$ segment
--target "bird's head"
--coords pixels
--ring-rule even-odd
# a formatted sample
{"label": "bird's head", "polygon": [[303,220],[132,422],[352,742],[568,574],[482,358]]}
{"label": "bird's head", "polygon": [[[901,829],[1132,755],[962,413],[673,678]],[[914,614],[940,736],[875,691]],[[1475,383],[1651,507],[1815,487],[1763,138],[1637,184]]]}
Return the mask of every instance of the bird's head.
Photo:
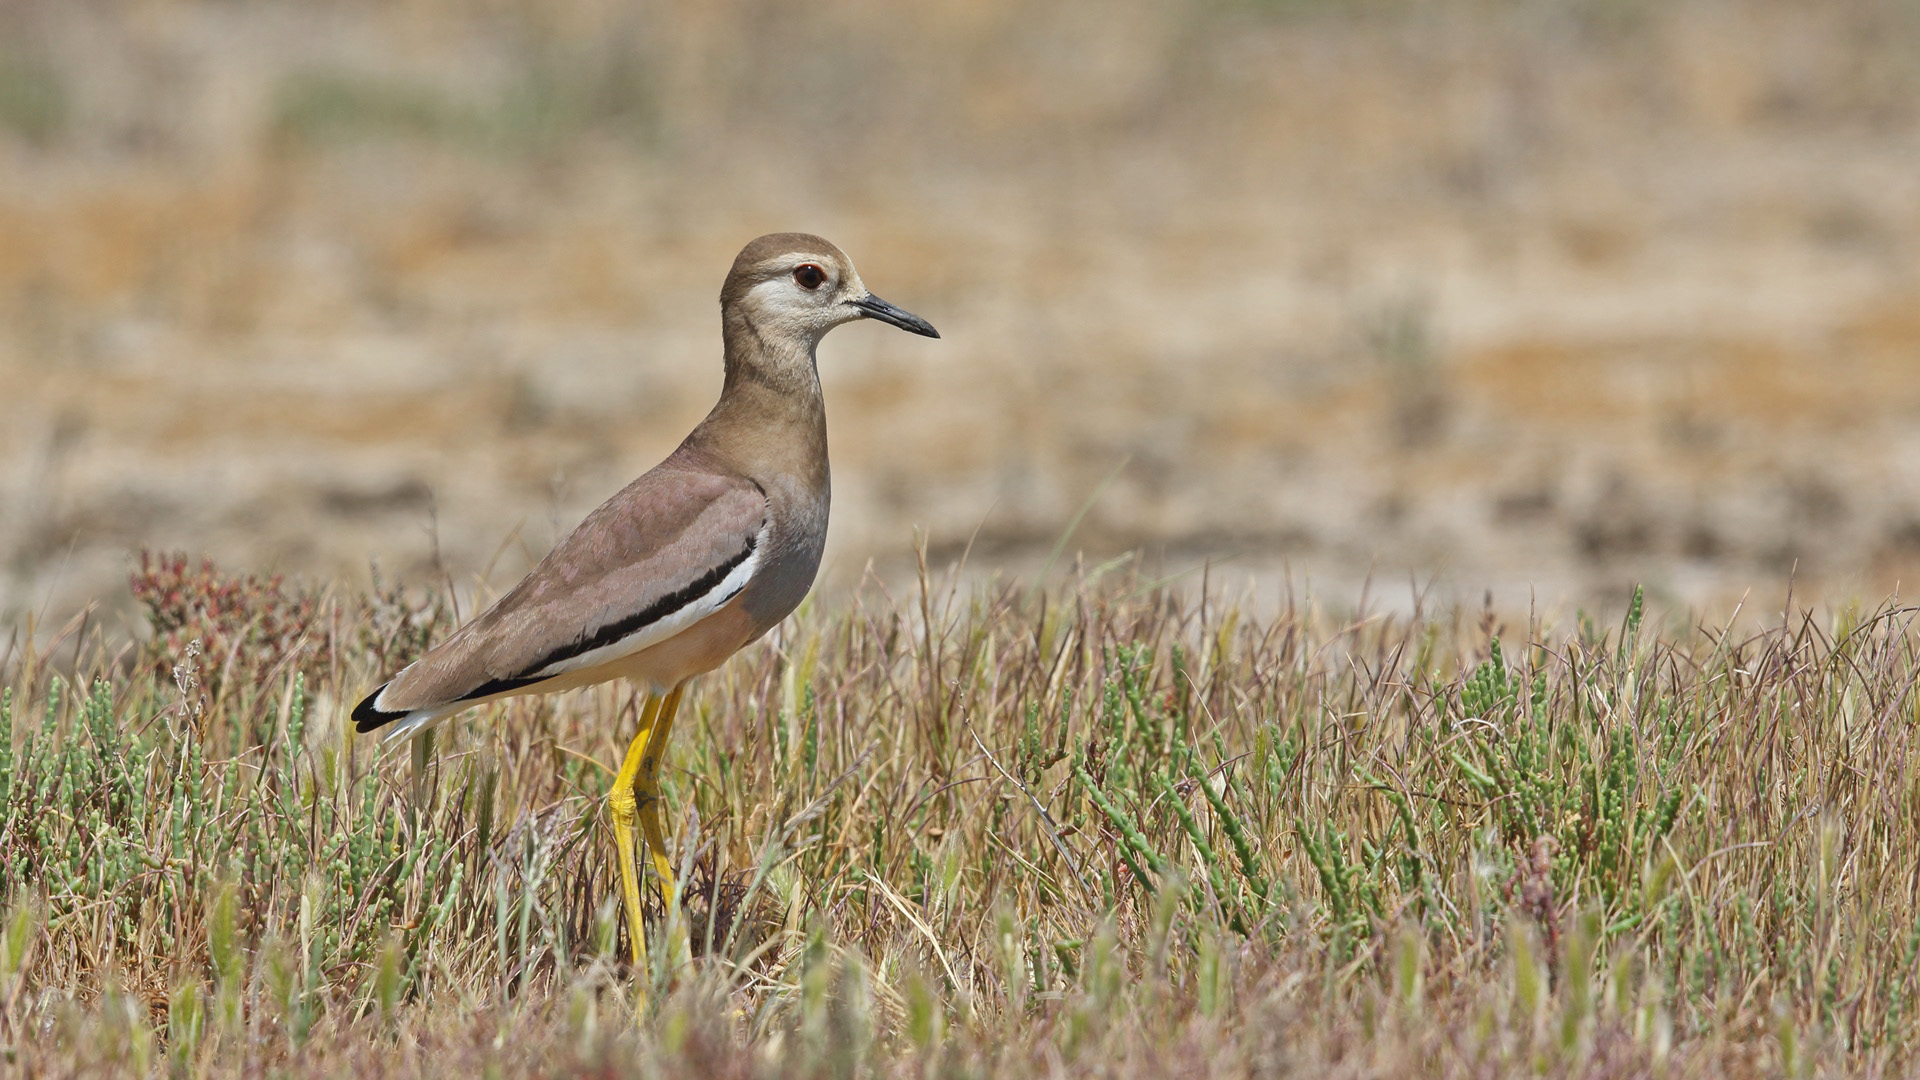
{"label": "bird's head", "polygon": [[737,326],[765,347],[803,350],[809,355],[827,330],[847,322],[870,317],[916,334],[938,339],[939,334],[928,322],[875,296],[863,283],[851,260],[831,242],[802,232],[764,235],[748,244],[737,257],[720,294],[723,316],[731,338]]}

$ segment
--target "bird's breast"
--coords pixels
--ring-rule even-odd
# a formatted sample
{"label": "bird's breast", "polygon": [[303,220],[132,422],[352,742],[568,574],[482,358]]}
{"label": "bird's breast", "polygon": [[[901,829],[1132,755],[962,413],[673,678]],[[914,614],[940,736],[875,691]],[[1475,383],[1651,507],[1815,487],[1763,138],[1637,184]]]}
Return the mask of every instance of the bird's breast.
{"label": "bird's breast", "polygon": [[811,589],[820,564],[826,536],[829,498],[824,486],[817,492],[784,492],[770,488],[770,501],[774,502],[766,545],[766,559],[742,592],[740,603],[753,620],[756,638],[791,613]]}

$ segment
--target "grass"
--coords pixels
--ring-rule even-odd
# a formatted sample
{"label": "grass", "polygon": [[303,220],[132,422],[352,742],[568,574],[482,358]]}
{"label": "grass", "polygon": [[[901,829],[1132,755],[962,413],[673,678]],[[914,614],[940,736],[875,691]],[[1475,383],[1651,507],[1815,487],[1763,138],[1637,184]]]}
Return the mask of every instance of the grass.
{"label": "grass", "polygon": [[[480,709],[409,753],[352,736],[341,716],[363,686],[450,623],[442,597],[384,586],[357,597],[162,560],[144,564],[135,587],[164,633],[142,648],[77,631],[78,661],[62,672],[17,649],[0,700],[0,1042],[23,1074],[633,1073],[736,1076],[1209,1075],[1813,1075],[1911,1070],[1920,930],[1920,777],[1911,764],[1918,638],[1909,608],[1797,616],[1754,631],[1652,626],[1635,601],[1621,623],[1505,626],[1490,615],[1341,618],[1308,603],[1260,615],[1249,601],[1083,578],[1048,595],[1009,585],[921,586],[898,603],[876,587],[798,618],[691,691],[670,759],[669,795],[682,820],[682,895],[653,897],[654,972],[627,971],[602,799],[635,703],[622,687]],[[655,1013],[635,1031],[627,995],[636,976],[657,987]]]}

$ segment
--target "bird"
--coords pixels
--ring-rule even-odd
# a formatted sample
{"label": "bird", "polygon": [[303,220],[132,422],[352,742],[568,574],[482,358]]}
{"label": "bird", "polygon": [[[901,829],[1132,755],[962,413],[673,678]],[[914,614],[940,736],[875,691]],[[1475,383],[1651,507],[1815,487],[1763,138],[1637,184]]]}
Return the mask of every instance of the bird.
{"label": "bird", "polygon": [[420,732],[467,708],[519,695],[546,694],[623,678],[645,694],[637,728],[607,796],[636,983],[635,1006],[644,1015],[649,972],[635,855],[634,823],[641,823],[655,873],[670,896],[674,879],[662,820],[658,773],[685,686],[782,622],[809,592],[820,564],[829,520],[830,482],[825,406],[815,352],[825,333],[850,321],[875,320],[930,339],[941,336],[929,322],[874,295],[841,249],[814,234],[774,233],[752,240],[737,255],[720,291],[724,380],[717,404],[672,453],[589,514],[510,591],[365,696],[350,714],[360,734],[387,729],[390,742]]}

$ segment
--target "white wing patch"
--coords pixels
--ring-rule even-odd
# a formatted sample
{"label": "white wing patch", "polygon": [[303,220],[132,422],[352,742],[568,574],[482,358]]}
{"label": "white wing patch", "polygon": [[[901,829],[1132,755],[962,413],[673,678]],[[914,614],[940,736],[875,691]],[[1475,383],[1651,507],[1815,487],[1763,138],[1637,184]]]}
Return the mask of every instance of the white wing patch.
{"label": "white wing patch", "polygon": [[545,666],[530,673],[532,678],[545,679],[597,666],[632,655],[673,637],[716,611],[741,591],[754,575],[766,546],[765,529],[757,536],[753,552],[706,593],[690,601],[678,609],[638,629],[633,633],[602,646]]}

